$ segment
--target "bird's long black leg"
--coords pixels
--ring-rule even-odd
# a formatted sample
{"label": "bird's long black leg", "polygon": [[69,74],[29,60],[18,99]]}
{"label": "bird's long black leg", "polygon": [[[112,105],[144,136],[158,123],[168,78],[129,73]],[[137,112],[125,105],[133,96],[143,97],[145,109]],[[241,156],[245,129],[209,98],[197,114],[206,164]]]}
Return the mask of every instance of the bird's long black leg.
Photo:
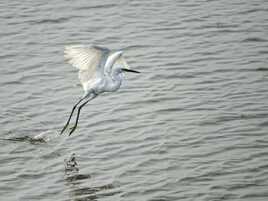
{"label": "bird's long black leg", "polygon": [[80,111],[82,108],[83,107],[90,101],[96,97],[98,95],[94,94],[93,95],[93,96],[88,100],[82,104],[78,107],[78,111],[75,124],[71,131],[70,130],[69,136],[74,132],[77,126],[79,118],[80,112]]}
{"label": "bird's long black leg", "polygon": [[65,131],[69,124],[72,116],[74,112],[74,111],[76,108],[81,102],[82,101],[86,98],[85,97],[80,99],[79,100],[73,107],[70,115],[65,125],[61,131],[60,134],[61,134]]}

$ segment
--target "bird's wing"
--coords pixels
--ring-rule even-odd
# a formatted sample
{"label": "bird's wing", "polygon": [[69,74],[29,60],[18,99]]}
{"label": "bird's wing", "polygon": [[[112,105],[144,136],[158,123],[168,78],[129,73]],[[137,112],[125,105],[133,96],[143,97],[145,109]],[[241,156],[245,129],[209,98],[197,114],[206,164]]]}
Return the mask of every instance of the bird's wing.
{"label": "bird's wing", "polygon": [[97,46],[89,46],[91,47],[80,45],[70,45],[72,46],[67,46],[65,47],[64,56],[68,63],[79,69],[79,77],[80,81],[83,86],[84,90],[86,88],[86,84],[93,78],[96,73],[97,72],[101,74],[103,73],[103,69],[107,58],[109,53],[109,49]]}
{"label": "bird's wing", "polygon": [[68,63],[69,63],[80,70],[86,70],[94,72],[98,66],[101,60],[102,52],[102,50],[93,46],[89,47],[81,45],[69,45],[71,46],[66,46],[64,52],[64,56]]}

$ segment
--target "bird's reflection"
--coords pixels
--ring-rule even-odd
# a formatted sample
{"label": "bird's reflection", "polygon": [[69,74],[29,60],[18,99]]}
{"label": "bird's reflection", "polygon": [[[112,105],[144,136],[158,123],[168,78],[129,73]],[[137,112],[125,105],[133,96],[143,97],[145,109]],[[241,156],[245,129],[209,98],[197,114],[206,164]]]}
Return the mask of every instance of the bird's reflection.
{"label": "bird's reflection", "polygon": [[110,189],[114,189],[114,188],[113,184],[109,184],[101,186],[93,187],[92,186],[88,187],[84,186],[87,180],[91,178],[92,177],[88,174],[80,174],[78,164],[76,160],[75,154],[73,153],[70,157],[69,159],[65,159],[64,161],[65,165],[65,180],[70,189],[70,195],[73,201],[95,201],[99,198],[101,197],[112,196],[121,192],[118,191],[110,192],[107,192],[112,190]]}

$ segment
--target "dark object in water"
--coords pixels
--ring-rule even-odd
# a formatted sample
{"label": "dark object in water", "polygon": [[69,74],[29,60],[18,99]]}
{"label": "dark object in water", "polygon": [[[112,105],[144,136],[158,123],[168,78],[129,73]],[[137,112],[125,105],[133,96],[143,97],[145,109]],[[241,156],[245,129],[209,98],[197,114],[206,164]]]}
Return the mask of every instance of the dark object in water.
{"label": "dark object in water", "polygon": [[68,177],[66,177],[66,181],[71,182],[72,182],[88,179],[92,177],[88,174],[75,174],[73,175],[68,175]]}
{"label": "dark object in water", "polygon": [[256,71],[268,71],[268,68],[260,67],[261,68],[257,68]]}
{"label": "dark object in water", "polygon": [[75,154],[73,153],[68,161],[67,159],[64,160],[65,164],[65,172],[78,172],[79,170],[78,166],[77,168],[78,165],[76,161]]}
{"label": "dark object in water", "polygon": [[23,137],[18,137],[3,139],[2,137],[0,140],[14,141],[19,142],[30,142],[31,144],[42,143],[46,143],[46,141],[42,138],[33,138],[29,136],[21,136]]}
{"label": "dark object in water", "polygon": [[82,180],[91,178],[92,177],[88,174],[78,174],[79,171],[78,164],[76,161],[75,154],[73,153],[70,157],[70,159],[69,160],[65,159],[65,161],[64,159],[65,165],[66,181],[71,182],[76,182]]}

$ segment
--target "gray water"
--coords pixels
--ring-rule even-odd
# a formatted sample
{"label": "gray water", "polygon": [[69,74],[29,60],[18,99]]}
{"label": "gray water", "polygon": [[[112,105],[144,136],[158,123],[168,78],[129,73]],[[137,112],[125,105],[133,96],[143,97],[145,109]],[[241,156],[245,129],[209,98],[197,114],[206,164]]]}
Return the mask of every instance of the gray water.
{"label": "gray water", "polygon": [[[215,200],[268,200],[268,19],[268,2],[264,0],[204,1],[165,1],[159,0],[141,1],[69,1],[59,0],[48,3],[40,0],[14,1],[0,0],[0,7],[0,121],[1,125],[0,156],[0,200],[58,200],[138,201]],[[77,77],[76,69],[65,63],[63,56],[64,46],[70,44],[95,44],[114,49],[123,49],[127,60],[131,67],[142,72],[141,74],[127,74],[120,90],[115,93],[104,93],[83,108],[78,128],[71,137],[59,133],[67,119],[73,105],[83,93]],[[73,152],[75,155],[79,170],[69,173],[65,172],[64,165]],[[31,141],[37,135],[45,139],[47,143]]]}

